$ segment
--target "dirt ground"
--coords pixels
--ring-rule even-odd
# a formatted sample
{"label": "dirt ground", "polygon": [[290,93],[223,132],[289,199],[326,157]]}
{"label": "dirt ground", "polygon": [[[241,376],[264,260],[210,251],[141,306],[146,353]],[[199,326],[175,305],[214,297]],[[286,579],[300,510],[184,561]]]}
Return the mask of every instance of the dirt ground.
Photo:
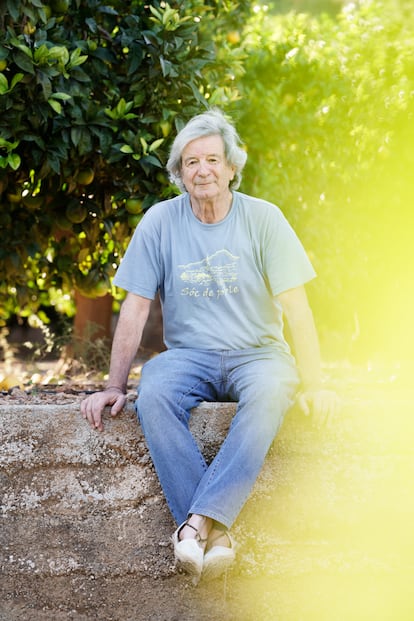
{"label": "dirt ground", "polygon": [[256,615],[234,601],[234,596],[229,600],[226,584],[220,583],[206,586],[201,584],[195,587],[183,576],[175,576],[167,578],[139,578],[131,576],[97,578],[84,576],[55,578],[49,581],[46,588],[44,582],[34,578],[26,579],[19,585],[14,581],[8,584],[6,579],[1,589],[9,592],[0,604],[0,621],[89,621],[93,620],[108,621],[207,621],[214,619],[225,621],[258,621]]}

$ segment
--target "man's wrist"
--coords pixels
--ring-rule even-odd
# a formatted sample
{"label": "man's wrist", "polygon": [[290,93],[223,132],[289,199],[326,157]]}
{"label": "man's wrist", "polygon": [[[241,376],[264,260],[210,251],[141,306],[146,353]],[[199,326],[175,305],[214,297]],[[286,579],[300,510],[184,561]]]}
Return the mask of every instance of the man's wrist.
{"label": "man's wrist", "polygon": [[122,387],[115,385],[110,385],[106,387],[105,390],[111,390],[115,389],[119,391],[123,394],[126,394],[126,389]]}

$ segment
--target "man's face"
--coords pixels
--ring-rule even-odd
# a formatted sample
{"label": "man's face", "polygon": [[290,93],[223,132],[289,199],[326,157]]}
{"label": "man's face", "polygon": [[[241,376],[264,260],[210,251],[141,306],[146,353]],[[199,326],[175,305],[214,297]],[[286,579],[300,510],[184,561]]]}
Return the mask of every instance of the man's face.
{"label": "man's face", "polygon": [[229,183],[234,177],[235,172],[234,168],[227,163],[224,152],[224,145],[221,136],[217,135],[212,135],[196,139],[187,144],[182,153],[182,180],[186,189],[192,197],[198,200],[215,200],[221,197],[227,197],[229,190]]}

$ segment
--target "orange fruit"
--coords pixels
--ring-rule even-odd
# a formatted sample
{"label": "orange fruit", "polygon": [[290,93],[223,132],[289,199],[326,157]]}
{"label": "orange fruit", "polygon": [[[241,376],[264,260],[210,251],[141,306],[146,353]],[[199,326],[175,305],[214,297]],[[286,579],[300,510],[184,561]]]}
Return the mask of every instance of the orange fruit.
{"label": "orange fruit", "polygon": [[142,200],[135,198],[131,197],[126,200],[125,203],[126,210],[131,214],[138,214],[142,212]]}
{"label": "orange fruit", "polygon": [[76,180],[78,184],[83,185],[89,185],[93,182],[95,174],[93,169],[91,168],[88,168],[80,170],[76,176]]}

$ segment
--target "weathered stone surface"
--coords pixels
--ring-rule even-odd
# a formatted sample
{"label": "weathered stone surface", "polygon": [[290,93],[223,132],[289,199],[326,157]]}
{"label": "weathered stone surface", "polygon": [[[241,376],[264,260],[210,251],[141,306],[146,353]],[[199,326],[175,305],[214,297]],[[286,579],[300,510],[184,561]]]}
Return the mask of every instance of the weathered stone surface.
{"label": "weathered stone surface", "polygon": [[[294,411],[288,415],[251,496],[233,529],[239,545],[237,566],[227,576],[226,588],[201,584],[194,591],[175,571],[170,537],[175,526],[167,508],[131,404],[118,418],[105,417],[105,432],[92,432],[79,413],[79,398],[64,405],[10,405],[0,407],[0,478],[2,507],[0,621],[35,621],[69,619],[191,621],[216,618],[224,620],[295,621],[299,618],[344,621],[369,618],[408,621],[412,608],[403,591],[413,573],[414,540],[411,533],[414,514],[414,496],[406,488],[414,473],[412,397],[397,400],[372,393],[347,399],[341,414],[331,427],[320,429]],[[234,404],[203,404],[192,415],[192,429],[203,452],[210,460],[223,439],[234,411]],[[346,600],[348,587],[358,596],[359,602],[342,604],[343,613],[330,614],[339,596]],[[387,616],[392,602],[398,601],[400,617]]]}

